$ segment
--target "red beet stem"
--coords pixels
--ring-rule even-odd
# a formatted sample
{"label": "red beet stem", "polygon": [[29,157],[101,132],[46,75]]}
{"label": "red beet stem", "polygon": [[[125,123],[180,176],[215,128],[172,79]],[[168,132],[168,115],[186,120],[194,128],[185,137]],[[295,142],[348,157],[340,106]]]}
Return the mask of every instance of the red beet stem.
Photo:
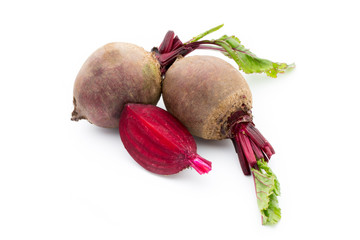
{"label": "red beet stem", "polygon": [[233,136],[232,140],[239,158],[240,164],[245,175],[249,175],[251,174],[249,166],[253,168],[257,168],[257,160],[263,159],[267,162],[275,152],[271,144],[267,141],[256,127],[252,121],[251,113],[247,113],[240,111],[233,114],[229,119],[229,123]]}
{"label": "red beet stem", "polygon": [[271,158],[272,154],[276,153],[270,144],[264,137],[256,127],[255,129],[255,125],[252,123],[250,124],[248,124],[244,129],[244,130],[249,137],[253,140],[256,145],[260,146],[269,158]]}
{"label": "red beet stem", "polygon": [[207,41],[201,41],[187,42],[184,44],[177,35],[176,37],[173,31],[168,31],[158,49],[155,46],[152,50],[154,53],[160,64],[161,75],[164,75],[169,67],[172,65],[179,56],[183,57],[197,49],[204,49],[215,50],[225,52],[225,50],[219,47],[208,46],[213,45],[219,46],[215,42]]}
{"label": "red beet stem", "polygon": [[250,139],[251,146],[254,152],[256,159],[264,159],[264,155],[261,149]]}
{"label": "red beet stem", "polygon": [[[165,36],[159,47],[155,47],[151,50],[153,51],[160,64],[160,68],[162,76],[166,73],[167,69],[172,65],[179,56],[185,57],[188,54],[197,49],[201,49],[214,50],[222,52],[227,52],[227,50],[222,47],[217,42],[213,40],[209,41],[210,40],[196,41],[189,41],[184,43],[178,38],[173,31],[168,31]],[[251,55],[247,52],[242,51],[236,48],[232,48],[233,51],[243,52],[243,53]],[[218,28],[213,28],[209,33]]]}
{"label": "red beet stem", "polygon": [[167,53],[171,51],[173,43],[174,38],[174,34],[175,35],[173,31],[168,31],[165,36],[162,42],[159,47],[159,53]]}
{"label": "red beet stem", "polygon": [[241,168],[242,168],[244,175],[251,175],[251,171],[250,170],[249,165],[245,157],[240,143],[239,136],[237,133],[233,139],[232,137],[233,144],[234,142],[235,149],[238,155],[239,160]]}
{"label": "red beet stem", "polygon": [[247,135],[246,136],[244,131],[240,131],[236,134],[238,134],[240,142],[241,147],[244,153],[246,159],[250,166],[253,167],[256,165],[256,160],[254,152],[251,145],[249,137]]}
{"label": "red beet stem", "polygon": [[211,163],[211,162],[207,160],[196,154],[189,156],[189,158],[188,160],[191,166],[192,167],[200,174],[208,173],[211,169],[212,168]]}

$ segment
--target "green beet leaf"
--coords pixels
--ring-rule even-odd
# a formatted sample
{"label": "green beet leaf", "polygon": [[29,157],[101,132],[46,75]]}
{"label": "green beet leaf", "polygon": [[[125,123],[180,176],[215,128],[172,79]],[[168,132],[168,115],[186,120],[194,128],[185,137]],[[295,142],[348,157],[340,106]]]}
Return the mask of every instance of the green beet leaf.
{"label": "green beet leaf", "polygon": [[[248,49],[245,48],[237,37],[225,35],[218,39],[208,40],[204,40],[198,41],[207,35],[220,29],[224,25],[222,24],[215,27],[196,36],[189,41],[184,44],[195,48],[202,49],[209,49],[221,51],[225,55],[234,60],[237,64],[240,70],[244,71],[246,74],[257,73],[265,73],[271,77],[276,78],[278,73],[283,73],[288,70],[295,68],[295,64],[289,64],[283,63],[273,62],[269,60],[258,57]],[[208,45],[207,47],[203,45]],[[209,45],[212,45],[210,48]]]}
{"label": "green beet leaf", "polygon": [[260,58],[258,57],[248,49],[247,49],[242,45],[240,40],[237,37],[225,35],[219,39],[213,41],[222,47],[227,51],[222,53],[229,57],[233,59],[238,65],[240,70],[241,70],[248,74],[255,73],[265,73],[271,77],[276,78],[278,73],[284,73],[285,71],[295,67],[295,64],[290,64],[273,62],[269,60]]}
{"label": "green beet leaf", "polygon": [[280,194],[280,185],[278,180],[276,176],[268,166],[266,162],[262,158],[256,162],[260,170],[252,168],[252,171],[254,179],[256,191],[257,203],[262,216],[262,221],[263,225],[271,225],[277,223],[281,218],[281,209],[279,208],[277,196],[281,195]]}

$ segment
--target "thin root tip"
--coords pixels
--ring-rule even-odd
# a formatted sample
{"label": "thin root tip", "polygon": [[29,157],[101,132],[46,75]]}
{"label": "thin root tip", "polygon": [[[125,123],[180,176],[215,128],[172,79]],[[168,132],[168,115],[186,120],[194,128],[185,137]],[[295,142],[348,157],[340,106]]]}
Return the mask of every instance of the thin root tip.
{"label": "thin root tip", "polygon": [[71,121],[78,121],[83,119],[87,119],[87,118],[78,114],[78,111],[77,113],[75,109],[72,113]]}
{"label": "thin root tip", "polygon": [[209,161],[196,154],[197,155],[193,155],[189,160],[190,165],[201,175],[210,172],[212,168],[212,163]]}

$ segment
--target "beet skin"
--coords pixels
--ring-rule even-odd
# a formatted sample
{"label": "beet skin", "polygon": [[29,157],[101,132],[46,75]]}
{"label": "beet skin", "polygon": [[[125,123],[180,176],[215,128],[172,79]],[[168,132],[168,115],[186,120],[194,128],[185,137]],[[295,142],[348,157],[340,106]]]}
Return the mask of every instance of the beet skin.
{"label": "beet skin", "polygon": [[219,58],[211,56],[191,56],[178,59],[167,71],[163,84],[163,97],[165,105],[168,111],[181,121],[189,130],[194,135],[206,139],[211,139],[218,140],[231,137],[231,132],[228,120],[231,115],[239,111],[248,112],[252,107],[252,98],[249,86],[239,71],[230,64]]}
{"label": "beet skin", "polygon": [[121,111],[126,103],[139,103],[156,105],[160,97],[161,91],[161,77],[159,67],[159,63],[153,55],[142,48],[132,44],[126,43],[110,43],[95,51],[87,60],[80,70],[75,81],[73,94],[74,110],[72,114],[72,120],[86,119],[97,126],[109,128],[118,128]]}

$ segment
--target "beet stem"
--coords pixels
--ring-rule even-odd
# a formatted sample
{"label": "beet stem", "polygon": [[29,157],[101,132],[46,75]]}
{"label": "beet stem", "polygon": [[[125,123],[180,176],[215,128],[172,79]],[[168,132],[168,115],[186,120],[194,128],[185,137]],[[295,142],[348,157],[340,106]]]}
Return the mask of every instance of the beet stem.
{"label": "beet stem", "polygon": [[256,159],[264,159],[264,155],[260,148],[250,139],[251,146],[253,150],[256,157]]}
{"label": "beet stem", "polygon": [[235,149],[238,155],[238,160],[239,158],[240,165],[244,174],[244,175],[248,176],[251,175],[251,171],[250,170],[249,165],[244,155],[242,148],[240,144],[240,142],[238,134],[236,134],[234,139],[233,137],[232,140],[234,144]]}
{"label": "beet stem", "polygon": [[224,24],[220,24],[222,25],[219,25],[202,33],[193,38],[189,41],[184,44],[187,44],[193,42],[195,42],[199,40],[209,34],[218,30],[224,26]]}
{"label": "beet stem", "polygon": [[170,51],[171,49],[172,43],[174,38],[174,34],[175,35],[173,31],[168,31],[159,47],[159,53],[166,53]]}
{"label": "beet stem", "polygon": [[247,135],[246,136],[244,132],[240,131],[238,134],[240,140],[240,144],[243,150],[245,157],[252,168],[253,167],[256,165],[256,160],[254,152],[251,145],[249,137]]}
{"label": "beet stem", "polygon": [[188,160],[191,166],[192,167],[200,174],[208,173],[211,170],[212,166],[211,162],[203,158],[197,154],[196,154],[189,156],[189,160]]}
{"label": "beet stem", "polygon": [[275,152],[272,146],[271,145],[264,137],[257,128],[255,128],[254,124],[248,124],[244,129],[244,130],[249,137],[254,141],[254,143],[262,148],[269,158],[275,153]]}
{"label": "beet stem", "polygon": [[244,175],[251,175],[249,167],[257,169],[257,160],[262,159],[267,162],[268,162],[270,158],[275,152],[271,145],[264,137],[256,127],[252,121],[251,113],[247,114],[242,111],[240,111],[235,113],[230,117],[228,122],[231,127],[231,131],[233,135],[232,140],[234,144]]}
{"label": "beet stem", "polygon": [[[183,57],[196,49],[206,49],[219,51],[235,61],[239,67],[239,70],[242,70],[246,73],[266,73],[268,76],[276,78],[278,73],[282,73],[295,67],[295,64],[290,64],[273,62],[269,60],[259,58],[248,49],[243,46],[238,38],[234,36],[229,36],[225,35],[218,39],[206,40],[199,40],[207,35],[220,29],[224,24],[220,25],[202,33],[184,43],[181,42],[179,38],[175,35],[173,31],[168,31],[159,47],[159,49],[155,47],[151,50],[153,51],[158,60],[162,54],[169,53],[181,48],[186,49],[186,51],[178,51],[179,54],[171,54],[170,58],[163,61],[159,60],[162,76],[163,78],[167,70],[173,64],[177,57]],[[207,45],[214,45],[217,47],[211,46]]]}

